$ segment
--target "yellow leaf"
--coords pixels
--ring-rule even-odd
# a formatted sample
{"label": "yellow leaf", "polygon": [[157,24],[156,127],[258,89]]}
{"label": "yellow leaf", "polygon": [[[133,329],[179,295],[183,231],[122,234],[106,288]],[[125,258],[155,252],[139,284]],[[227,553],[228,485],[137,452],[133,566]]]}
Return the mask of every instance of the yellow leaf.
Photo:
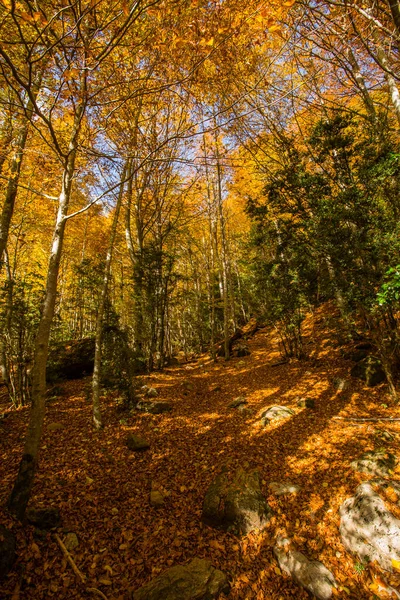
{"label": "yellow leaf", "polygon": [[268,32],[277,32],[281,30],[281,26],[277,24],[270,26],[268,30],[270,31]]}
{"label": "yellow leaf", "polygon": [[392,558],[391,563],[394,569],[398,570],[399,572],[400,570],[400,561],[395,559],[393,559]]}
{"label": "yellow leaf", "polygon": [[282,574],[280,569],[278,567],[274,567],[274,571],[277,575],[281,575]]}
{"label": "yellow leaf", "polygon": [[213,46],[214,44],[214,38],[212,38],[204,43],[206,44],[204,45],[209,46]]}
{"label": "yellow leaf", "polygon": [[99,583],[102,583],[104,585],[111,586],[112,584],[111,580],[110,580],[106,578],[99,578]]}

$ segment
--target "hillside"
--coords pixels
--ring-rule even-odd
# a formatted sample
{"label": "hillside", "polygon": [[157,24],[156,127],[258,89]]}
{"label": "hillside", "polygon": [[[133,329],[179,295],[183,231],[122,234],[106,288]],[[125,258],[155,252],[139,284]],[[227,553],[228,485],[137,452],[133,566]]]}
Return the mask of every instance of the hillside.
{"label": "hillside", "polygon": [[[350,463],[364,452],[383,447],[399,455],[400,422],[381,421],[377,418],[400,418],[400,409],[389,400],[385,383],[369,389],[348,374],[353,363],[341,356],[348,346],[339,345],[330,325],[335,316],[326,305],[307,317],[305,328],[309,358],[281,363],[276,335],[265,327],[248,340],[251,355],[214,364],[206,354],[192,362],[139,378],[141,384],[157,389],[157,399],[171,403],[173,411],[159,415],[119,412],[114,394],[103,398],[104,430],[94,433],[86,390],[89,380],[67,382],[50,393],[39,468],[30,505],[59,507],[63,523],[57,530],[61,538],[74,531],[80,544],[71,553],[76,564],[87,577],[91,587],[97,588],[110,600],[127,600],[132,592],[170,566],[184,563],[195,557],[206,558],[229,576],[232,600],[308,598],[308,594],[280,570],[272,549],[277,535],[290,538],[298,551],[321,562],[333,573],[339,586],[334,595],[361,600],[390,597],[377,586],[377,569],[362,565],[343,548],[338,529],[340,506],[368,476],[352,469]],[[16,600],[75,599],[86,597],[52,532],[38,535],[31,525],[24,529],[3,512],[0,520],[17,535],[17,563],[0,588],[0,597]],[[200,519],[205,492],[216,474],[226,465],[231,469],[240,466],[260,471],[262,491],[274,513],[265,530],[239,538],[204,525]],[[0,426],[0,477],[2,484],[0,503],[4,506],[17,471],[29,409],[25,408],[7,413]],[[287,406],[295,412],[290,418],[260,426],[261,410],[272,405]],[[131,452],[125,443],[129,433],[141,434],[151,446],[144,452]],[[273,494],[270,482],[288,482],[300,487],[298,493],[279,496]],[[385,499],[396,516],[400,518],[399,499],[390,487]],[[150,504],[151,490],[159,491],[163,502],[160,507]],[[227,407],[235,398],[243,396],[247,401],[240,409]],[[382,429],[394,435],[392,441],[382,441]],[[314,408],[303,407],[305,398],[315,400]],[[1,411],[9,412],[3,396]],[[395,468],[395,478],[400,476],[399,467]],[[374,417],[377,421],[356,421]]]}

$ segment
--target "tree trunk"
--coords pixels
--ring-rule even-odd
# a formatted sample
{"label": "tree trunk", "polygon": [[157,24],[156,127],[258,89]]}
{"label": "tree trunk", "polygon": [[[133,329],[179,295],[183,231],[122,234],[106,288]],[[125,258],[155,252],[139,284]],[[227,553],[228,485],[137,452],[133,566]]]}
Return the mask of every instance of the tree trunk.
{"label": "tree trunk", "polygon": [[46,369],[50,332],[55,307],[59,269],[66,223],[66,219],[70,198],[78,144],[78,139],[84,107],[83,102],[76,112],[67,156],[65,160],[61,191],[58,202],[58,210],[53,234],[44,299],[35,345],[32,384],[32,401],[27,433],[18,473],[8,504],[9,509],[18,519],[23,520],[30,495],[38,462],[40,443],[45,413],[46,377]]}
{"label": "tree trunk", "polygon": [[100,385],[103,331],[103,321],[108,291],[111,269],[111,264],[116,234],[123,195],[127,165],[125,165],[122,173],[120,186],[111,229],[104,271],[102,287],[97,315],[96,326],[94,368],[92,382],[93,404],[93,422],[96,429],[102,428],[102,420],[100,402]]}
{"label": "tree trunk", "polygon": [[[26,115],[17,137],[14,154],[10,168],[10,175],[7,186],[5,198],[0,219],[0,269],[2,268],[4,252],[7,244],[10,225],[14,210],[15,201],[18,190],[18,186],[22,163],[23,156],[28,135],[29,128],[33,111],[33,103],[29,100],[26,111]],[[34,100],[38,96],[41,80],[41,73],[36,80],[33,91],[34,95]]]}

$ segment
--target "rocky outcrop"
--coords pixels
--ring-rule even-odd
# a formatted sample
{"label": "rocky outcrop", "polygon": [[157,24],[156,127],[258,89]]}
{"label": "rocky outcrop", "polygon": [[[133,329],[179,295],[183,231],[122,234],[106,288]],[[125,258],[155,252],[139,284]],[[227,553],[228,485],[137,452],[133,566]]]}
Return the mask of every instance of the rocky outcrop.
{"label": "rocky outcrop", "polygon": [[336,582],[332,573],[320,562],[315,560],[311,560],[298,551],[290,548],[289,544],[289,540],[279,540],[274,548],[274,553],[278,561],[280,569],[288,574],[295,582],[308,591],[320,600],[329,600],[333,594],[333,590],[336,586]]}
{"label": "rocky outcrop", "polygon": [[374,490],[371,483],[363,483],[357,487],[356,494],[344,502],[340,509],[340,532],[343,544],[349,552],[355,555],[363,562],[377,562],[383,569],[392,571],[392,561],[400,561],[400,521],[387,509],[383,500]]}
{"label": "rocky outcrop", "polygon": [[138,590],[132,594],[132,600],[210,600],[217,599],[221,593],[228,594],[230,587],[226,576],[222,571],[215,569],[209,561],[201,559],[195,558],[187,566],[176,566],[167,570]]}
{"label": "rocky outcrop", "polygon": [[373,387],[386,380],[386,376],[381,363],[378,358],[373,356],[369,356],[361,360],[351,369],[351,375],[364,381],[368,387]]}
{"label": "rocky outcrop", "polygon": [[260,483],[260,477],[258,471],[246,471],[242,468],[238,468],[233,474],[229,473],[227,469],[223,470],[210,485],[205,497],[202,514],[202,520],[210,526],[240,535],[244,535],[252,531],[258,531],[265,527],[272,514],[270,507],[261,492]]}

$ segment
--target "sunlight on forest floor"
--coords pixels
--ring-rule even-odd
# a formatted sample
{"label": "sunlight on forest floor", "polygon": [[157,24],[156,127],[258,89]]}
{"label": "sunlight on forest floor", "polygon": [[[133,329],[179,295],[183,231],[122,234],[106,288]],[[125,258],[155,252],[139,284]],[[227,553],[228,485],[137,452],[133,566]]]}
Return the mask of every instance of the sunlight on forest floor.
{"label": "sunlight on forest floor", "polygon": [[[367,567],[359,573],[355,568],[357,560],[344,550],[339,535],[339,507],[367,476],[355,472],[349,464],[363,452],[376,448],[375,431],[382,427],[400,435],[399,423],[340,421],[334,417],[399,416],[399,409],[388,402],[385,385],[370,389],[349,377],[350,362],[344,360],[324,324],[324,308],[317,315],[321,323],[318,327],[307,322],[308,332],[312,330],[309,358],[302,361],[294,360],[276,367],[269,366],[279,358],[276,338],[264,329],[249,340],[250,357],[214,364],[203,356],[196,362],[139,378],[141,383],[157,388],[160,399],[173,403],[173,413],[162,415],[117,412],[113,393],[103,400],[105,430],[96,434],[91,427],[91,407],[84,395],[85,380],[63,383],[61,396],[48,404],[40,467],[31,504],[59,506],[63,516],[63,531],[74,531],[81,542],[73,557],[94,586],[102,590],[109,600],[124,600],[132,591],[171,565],[184,563],[195,556],[209,558],[215,566],[228,573],[232,584],[231,600],[308,598],[307,594],[280,571],[271,550],[277,534],[289,536],[300,551],[323,562],[334,574],[340,586],[338,596],[360,600],[373,598],[370,588],[376,569]],[[225,466],[246,465],[260,470],[263,491],[274,513],[265,531],[240,539],[202,525],[200,517],[205,492],[215,475]],[[17,526],[20,565],[24,564],[26,584],[20,599],[81,598],[79,588],[52,535],[37,541],[32,526],[23,530]],[[1,502],[5,502],[18,467],[27,415],[27,410],[12,412],[2,432],[0,477],[3,484]],[[290,418],[261,427],[259,414],[270,405],[286,405],[295,412]],[[130,453],[125,445],[128,432],[139,433],[151,442],[151,450],[138,454]],[[287,480],[300,486],[300,493],[284,496],[272,496],[268,483]],[[150,506],[149,495],[153,483],[168,494],[163,508]],[[2,597],[10,597],[18,579],[14,570],[1,588]],[[247,398],[246,412],[228,408],[229,403],[241,394]],[[306,396],[315,400],[315,410],[298,406],[299,399]],[[397,496],[384,498],[398,516]],[[338,377],[346,381],[346,389],[339,392],[333,384]],[[398,455],[399,436],[389,448]],[[62,428],[51,432],[49,424],[60,423]],[[184,389],[183,381],[190,381],[191,390]],[[11,520],[5,515],[2,521],[11,526]]]}

